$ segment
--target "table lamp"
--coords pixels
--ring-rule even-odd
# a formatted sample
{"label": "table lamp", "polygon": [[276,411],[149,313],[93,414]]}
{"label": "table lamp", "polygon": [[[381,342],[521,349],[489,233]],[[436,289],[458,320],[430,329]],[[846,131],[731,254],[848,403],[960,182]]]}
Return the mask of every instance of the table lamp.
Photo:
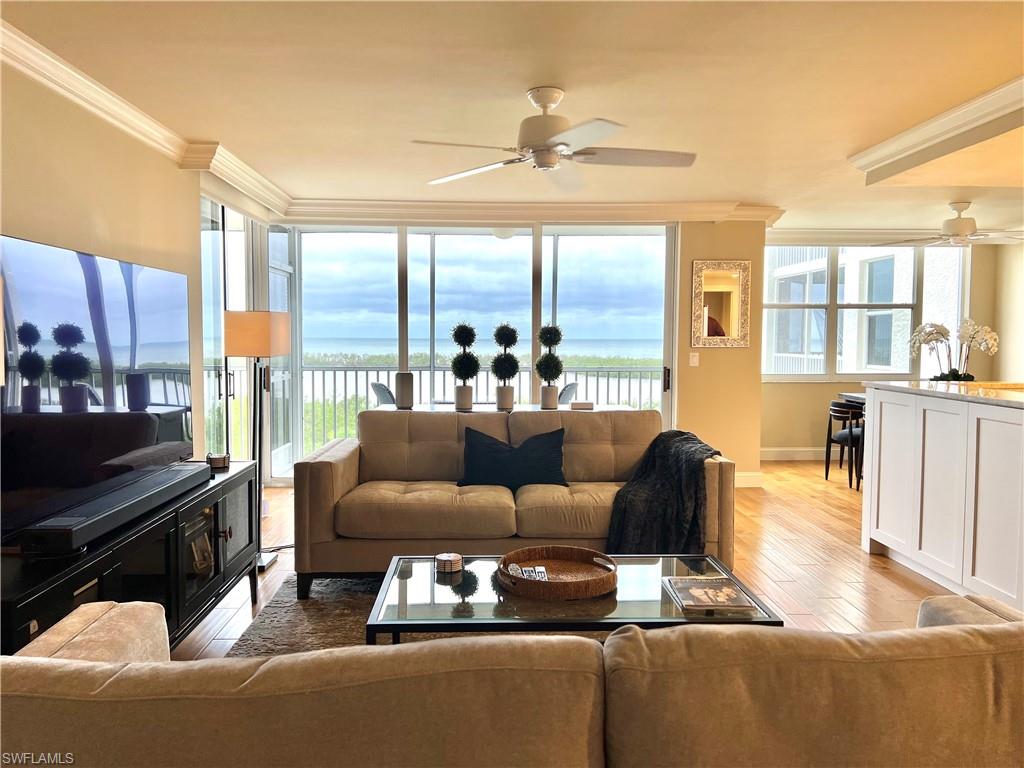
{"label": "table lamp", "polygon": [[[286,312],[254,311],[225,311],[224,316],[224,345],[226,357],[252,357],[252,444],[257,471],[257,508],[262,511],[262,496],[263,476],[262,453],[263,414],[265,393],[270,391],[270,370],[266,363],[269,358],[290,353],[291,342],[290,315]],[[277,559],[276,553],[262,551],[260,524],[256,531],[259,553],[258,567],[262,572]]]}

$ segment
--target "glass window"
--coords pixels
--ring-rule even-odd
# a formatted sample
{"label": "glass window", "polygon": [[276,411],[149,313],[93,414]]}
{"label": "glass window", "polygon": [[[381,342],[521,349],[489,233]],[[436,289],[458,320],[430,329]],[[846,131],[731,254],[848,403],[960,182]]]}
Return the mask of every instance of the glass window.
{"label": "glass window", "polygon": [[[492,336],[495,327],[506,321],[519,330],[520,342],[517,348],[522,372],[515,384],[519,401],[529,401],[530,348],[532,305],[532,235],[526,230],[505,239],[488,232],[437,230],[434,236],[435,358],[437,367],[446,370],[457,349],[450,338],[451,329],[458,323],[467,322],[477,330],[477,341],[473,350],[480,360],[481,372],[475,383],[475,401],[494,401],[496,383],[489,367],[496,349]],[[435,387],[435,401],[454,400],[454,377],[439,378],[440,391]]]}
{"label": "glass window", "polygon": [[765,280],[762,357],[762,372],[781,375],[823,374],[825,370],[824,352],[826,325],[826,311],[818,307],[827,303],[827,269],[829,249],[822,247],[788,246],[769,246],[765,254]]}
{"label": "glass window", "polygon": [[[960,320],[962,247],[923,248],[880,246],[768,246],[765,255],[762,373],[769,375],[912,375],[915,365],[909,354],[909,340],[919,309],[921,318],[915,322],[941,322],[951,329],[953,336]],[[920,365],[921,376],[930,376],[938,370],[937,361],[924,359]],[[923,265],[922,295],[917,297],[917,264]],[[833,341],[829,334],[834,333],[835,358],[826,360],[826,352]],[[834,274],[836,289],[834,298],[829,295],[829,279]],[[835,332],[828,327],[825,319],[835,317]]]}
{"label": "glass window", "polygon": [[359,411],[376,405],[377,399],[371,384],[378,383],[393,388],[393,375],[398,363],[397,232],[388,231],[309,232],[301,233],[302,282],[301,287],[301,328],[304,453],[334,438],[355,436],[355,416]]}
{"label": "glass window", "polygon": [[[961,282],[963,249],[958,247],[928,247],[924,253],[924,274],[921,316],[921,322],[939,323],[946,326],[950,331],[952,349],[950,355],[951,360],[958,360],[957,330],[960,324],[962,297]],[[921,378],[929,378],[940,373],[939,361],[924,350],[920,358]]]}
{"label": "glass window", "polygon": [[907,374],[911,373],[911,360],[909,352],[910,337],[912,330],[912,309],[841,309],[838,313],[838,322],[842,330],[837,347],[837,372],[841,374],[869,373],[874,374],[882,373]]}
{"label": "glass window", "polygon": [[841,247],[838,253],[838,265],[843,277],[837,297],[839,304],[913,304],[914,298],[915,262],[914,247],[886,248],[873,246]]}
{"label": "glass window", "polygon": [[[640,408],[661,409],[663,364],[666,233],[665,227],[549,227],[545,229],[544,246],[552,254],[544,269],[551,271],[552,315],[562,330],[564,339],[557,351],[566,367],[560,385],[576,383],[576,398],[603,404],[626,404]],[[549,317],[546,304],[541,311],[546,321]]]}

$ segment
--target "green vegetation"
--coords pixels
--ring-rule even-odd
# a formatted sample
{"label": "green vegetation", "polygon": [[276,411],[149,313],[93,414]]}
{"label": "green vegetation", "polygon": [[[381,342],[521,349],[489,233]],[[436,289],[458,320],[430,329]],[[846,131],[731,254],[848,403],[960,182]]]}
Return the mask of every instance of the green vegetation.
{"label": "green vegetation", "polygon": [[[325,353],[305,353],[303,357],[303,365],[307,367],[377,369],[397,368],[398,361],[397,354]],[[663,365],[661,358],[635,358],[631,357],[578,354],[566,354],[560,356],[566,369],[599,367],[616,369],[659,368]],[[429,353],[410,353],[409,360],[410,368],[415,369],[429,366]],[[435,366],[440,369],[449,368],[452,356],[437,352],[435,356]],[[527,351],[516,356],[522,367],[530,367],[530,353]],[[492,355],[479,355],[481,366],[489,367],[492,359]]]}
{"label": "green vegetation", "polygon": [[365,395],[352,396],[335,400],[319,400],[303,403],[303,454],[307,454],[327,442],[336,438],[356,437],[356,418],[358,413],[371,407]]}

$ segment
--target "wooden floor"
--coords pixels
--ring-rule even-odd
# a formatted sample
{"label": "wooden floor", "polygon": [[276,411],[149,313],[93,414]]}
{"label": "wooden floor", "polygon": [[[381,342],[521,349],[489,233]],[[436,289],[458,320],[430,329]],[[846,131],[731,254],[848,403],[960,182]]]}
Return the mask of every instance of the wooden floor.
{"label": "wooden floor", "polygon": [[[880,555],[868,555],[860,550],[861,493],[848,489],[845,472],[836,472],[825,482],[819,462],[772,462],[763,464],[764,488],[736,490],[735,572],[792,627],[841,632],[873,631],[914,626],[918,604],[924,596],[947,593],[944,589]],[[250,605],[248,583],[245,579],[215,607],[209,616],[172,652],[176,660],[224,656],[293,569],[293,551],[284,550],[275,565],[261,575],[258,605]],[[291,488],[266,489],[271,514],[263,519],[263,542],[266,547],[293,543],[292,492]]]}

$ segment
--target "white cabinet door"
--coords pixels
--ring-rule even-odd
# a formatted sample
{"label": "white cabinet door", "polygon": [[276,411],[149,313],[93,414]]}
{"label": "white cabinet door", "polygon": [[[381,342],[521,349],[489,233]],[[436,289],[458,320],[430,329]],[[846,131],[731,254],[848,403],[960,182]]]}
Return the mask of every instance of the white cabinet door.
{"label": "white cabinet door", "polygon": [[1024,410],[976,404],[970,404],[968,411],[968,454],[963,585],[971,591],[995,597],[1018,608],[1024,608],[1024,551],[1022,523],[1024,519]]}
{"label": "white cabinet door", "polygon": [[916,436],[915,396],[883,390],[874,390],[868,428],[871,445],[865,456],[871,462],[864,470],[872,479],[865,491],[870,494],[869,505],[871,538],[902,552],[909,552],[913,534],[913,512],[916,506],[917,496],[914,483],[920,450]]}
{"label": "white cabinet door", "polygon": [[911,547],[906,554],[941,575],[956,582],[961,581],[963,571],[965,486],[966,482],[968,404],[959,401],[929,397],[916,397],[915,432],[919,456],[914,477],[904,479],[914,485],[916,499],[913,510]]}

